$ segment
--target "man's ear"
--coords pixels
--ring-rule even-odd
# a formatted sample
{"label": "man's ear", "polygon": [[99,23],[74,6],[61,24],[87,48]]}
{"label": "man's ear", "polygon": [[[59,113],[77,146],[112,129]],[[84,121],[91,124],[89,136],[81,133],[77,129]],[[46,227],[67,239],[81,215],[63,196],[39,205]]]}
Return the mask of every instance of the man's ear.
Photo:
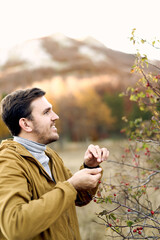
{"label": "man's ear", "polygon": [[22,130],[24,130],[26,132],[31,132],[32,130],[32,128],[31,121],[25,118],[20,118],[19,123],[20,126]]}

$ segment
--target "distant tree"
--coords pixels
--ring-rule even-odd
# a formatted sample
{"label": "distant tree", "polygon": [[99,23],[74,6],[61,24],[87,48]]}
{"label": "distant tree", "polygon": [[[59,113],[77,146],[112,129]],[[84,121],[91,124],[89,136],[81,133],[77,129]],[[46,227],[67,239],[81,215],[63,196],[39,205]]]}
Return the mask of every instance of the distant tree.
{"label": "distant tree", "polygon": [[0,115],[0,139],[2,139],[6,137],[10,136],[10,133],[8,129],[2,119]]}
{"label": "distant tree", "polygon": [[125,102],[124,99],[119,97],[119,93],[117,92],[118,93],[110,94],[108,93],[104,94],[103,99],[104,101],[111,110],[111,113],[115,120],[114,126],[112,130],[112,132],[117,134],[119,133],[121,128],[124,126],[124,122],[123,122],[122,118],[124,115]]}
{"label": "distant tree", "polygon": [[112,115],[111,110],[102,100],[102,99],[96,92],[93,88],[88,88],[84,90],[77,92],[76,96],[78,107],[82,114],[81,115],[79,119],[79,123],[82,127],[80,131],[85,128],[85,132],[86,137],[90,137],[92,140],[96,140],[99,138],[103,137],[107,137],[110,130],[114,128],[115,119]]}
{"label": "distant tree", "polygon": [[[0,139],[2,139],[6,137],[10,136],[10,133],[8,129],[2,119],[1,114],[0,112]],[[0,102],[5,96],[7,95],[4,93],[3,93],[0,98]]]}
{"label": "distant tree", "polygon": [[77,123],[77,119],[79,118],[79,114],[80,114],[79,110],[76,105],[76,101],[75,96],[72,95],[74,94],[69,94],[71,95],[64,96],[57,99],[57,112],[60,118],[59,123],[61,137],[70,140],[78,140],[76,136],[75,135],[74,130]]}
{"label": "distant tree", "polygon": [[79,141],[89,139],[95,140],[99,138],[103,138],[108,136],[108,134],[113,127],[115,120],[111,115],[111,111],[109,107],[104,103],[99,95],[92,88],[88,88],[81,91],[77,91],[77,92],[68,96],[64,96],[57,100],[58,109],[58,113],[60,117],[60,124],[61,134],[71,140],[75,141]]}

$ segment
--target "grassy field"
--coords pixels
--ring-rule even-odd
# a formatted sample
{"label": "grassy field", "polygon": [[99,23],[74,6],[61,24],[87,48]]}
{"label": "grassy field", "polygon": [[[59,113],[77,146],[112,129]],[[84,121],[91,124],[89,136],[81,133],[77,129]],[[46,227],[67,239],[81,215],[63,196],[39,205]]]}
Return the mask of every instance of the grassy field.
{"label": "grassy field", "polygon": [[[92,201],[91,203],[84,207],[78,208],[77,206],[77,212],[82,240],[102,240],[106,239],[108,240],[113,238],[105,237],[106,231],[104,226],[100,224],[95,223],[95,220],[97,223],[98,219],[96,213],[102,211],[102,205],[97,204]],[[83,161],[84,152],[86,151],[87,147],[90,143],[67,143],[62,146],[57,142],[50,146],[55,149],[63,160],[66,166],[74,173],[78,170]],[[107,147],[110,152],[109,160],[116,160],[120,159],[123,152],[123,147],[127,146],[125,140],[107,140],[93,144],[98,144],[102,147]],[[116,173],[122,173],[126,179],[130,177],[126,172],[124,167],[123,171],[119,164],[114,164],[110,162],[105,162],[101,164],[104,170],[103,179],[106,181],[114,183],[116,182]],[[156,193],[152,192],[151,194],[154,200],[154,205],[158,205],[160,201],[160,194],[159,189]],[[120,237],[115,239],[121,239]],[[108,235],[108,229],[107,232]]]}

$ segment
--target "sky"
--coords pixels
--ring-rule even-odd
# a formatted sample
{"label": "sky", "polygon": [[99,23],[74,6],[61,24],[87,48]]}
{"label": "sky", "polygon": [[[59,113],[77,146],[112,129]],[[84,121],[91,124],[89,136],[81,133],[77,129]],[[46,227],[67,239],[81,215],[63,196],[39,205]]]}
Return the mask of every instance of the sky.
{"label": "sky", "polygon": [[[9,48],[23,42],[24,41],[51,35],[55,33],[61,33],[69,37],[78,39],[82,39],[89,36],[93,37],[102,43],[107,47],[116,50],[129,53],[135,53],[137,48],[140,49],[140,46],[134,46],[129,39],[133,28],[136,28],[136,35],[140,38],[146,39],[151,42],[155,39],[160,39],[159,0],[0,0],[0,54]],[[155,50],[151,47],[147,46],[140,51],[145,52],[149,58],[160,60],[160,50]]]}

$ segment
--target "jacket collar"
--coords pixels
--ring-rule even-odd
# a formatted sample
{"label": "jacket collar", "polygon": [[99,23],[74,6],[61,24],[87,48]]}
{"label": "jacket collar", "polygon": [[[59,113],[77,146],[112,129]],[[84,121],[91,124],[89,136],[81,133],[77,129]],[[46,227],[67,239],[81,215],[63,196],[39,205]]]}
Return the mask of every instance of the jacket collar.
{"label": "jacket collar", "polygon": [[[9,139],[3,140],[1,143],[1,147],[3,147],[7,148],[7,147],[13,150],[19,154],[20,155],[37,164],[42,170],[44,175],[48,177],[47,178],[51,179],[42,166],[39,161],[35,158],[34,157],[24,146],[17,142],[16,142],[11,138]],[[48,146],[47,145],[45,153],[49,156],[47,157],[51,157],[51,153]]]}
{"label": "jacket collar", "polygon": [[[2,140],[1,145],[4,146],[14,148],[16,152],[23,156],[29,157],[33,157],[33,156],[24,146],[17,142],[12,139],[14,138],[9,138],[11,139]],[[47,145],[45,152],[48,154],[50,154],[50,151]]]}

